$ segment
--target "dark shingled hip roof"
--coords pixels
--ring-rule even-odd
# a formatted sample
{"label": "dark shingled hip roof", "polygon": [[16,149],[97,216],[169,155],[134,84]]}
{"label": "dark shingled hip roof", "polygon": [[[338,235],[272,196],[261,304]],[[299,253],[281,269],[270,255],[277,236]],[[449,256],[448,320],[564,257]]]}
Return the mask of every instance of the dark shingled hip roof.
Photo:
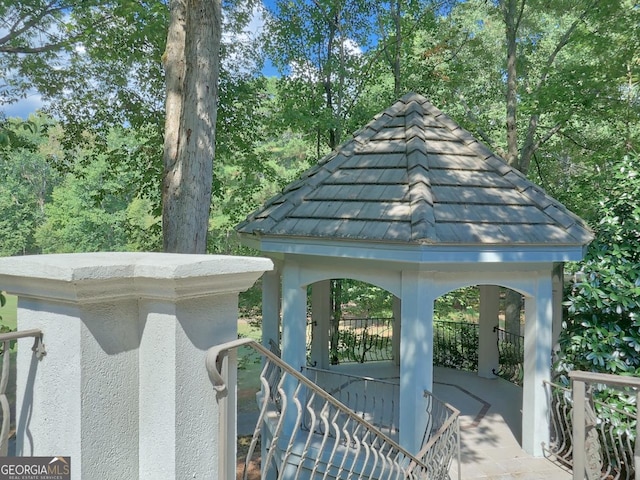
{"label": "dark shingled hip roof", "polygon": [[585,245],[592,240],[593,234],[584,222],[505,162],[420,95],[408,94],[377,116],[351,139],[323,159],[296,181],[237,226],[238,233],[261,236],[317,238],[431,245]]}

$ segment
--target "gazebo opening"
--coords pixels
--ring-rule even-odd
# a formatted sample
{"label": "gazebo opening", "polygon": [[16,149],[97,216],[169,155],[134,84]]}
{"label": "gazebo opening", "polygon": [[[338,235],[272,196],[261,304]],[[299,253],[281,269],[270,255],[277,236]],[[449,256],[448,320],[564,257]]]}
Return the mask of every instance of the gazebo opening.
{"label": "gazebo opening", "polygon": [[433,362],[434,366],[479,373],[486,378],[501,377],[521,387],[523,379],[524,345],[524,302],[521,294],[506,287],[499,287],[497,301],[493,298],[486,299],[485,303],[489,302],[489,311],[481,302],[482,287],[477,285],[460,288],[442,295],[435,300],[433,323],[434,325]]}
{"label": "gazebo opening", "polygon": [[[468,286],[443,294],[435,300],[433,320],[433,366],[479,373],[486,377],[499,376],[522,387],[524,352],[524,299],[520,293],[505,287],[498,287],[497,311],[481,321],[481,286]],[[308,307],[306,345],[308,367],[325,368],[331,365],[358,364],[386,361],[399,365],[400,355],[400,302],[392,293],[369,283],[348,278],[329,280],[329,298],[323,297],[324,305],[314,305],[321,310],[314,315],[312,304],[314,284],[307,288]],[[370,375],[375,377],[376,366],[372,366]],[[318,283],[316,289],[323,289],[322,284]],[[481,350],[481,331],[483,338]],[[496,299],[490,299],[492,305]]]}
{"label": "gazebo opening", "polygon": [[398,342],[394,340],[394,325],[396,325],[397,309],[394,316],[394,296],[391,292],[367,282],[349,278],[340,278],[315,283],[310,286],[311,312],[307,320],[307,352],[308,366],[321,368],[349,363],[357,363],[361,364],[377,361],[391,361],[398,356]]}

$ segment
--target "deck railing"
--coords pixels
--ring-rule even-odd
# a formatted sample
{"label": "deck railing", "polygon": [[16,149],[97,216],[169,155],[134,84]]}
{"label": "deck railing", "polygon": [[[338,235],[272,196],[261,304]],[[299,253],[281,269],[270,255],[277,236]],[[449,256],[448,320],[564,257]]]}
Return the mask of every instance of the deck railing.
{"label": "deck railing", "polygon": [[320,478],[417,479],[446,479],[451,462],[457,457],[457,410],[452,409],[444,421],[435,411],[425,436],[425,446],[418,456],[412,455],[391,438],[282,360],[272,352],[250,339],[241,339],[209,349],[207,356],[207,368],[215,388],[222,392],[227,388],[219,370],[222,358],[230,351],[242,345],[252,347],[265,358],[261,379],[262,389],[259,395],[260,414],[245,462],[244,480],[253,459],[261,435],[264,443],[261,464],[263,478],[293,479]]}
{"label": "deck railing", "polygon": [[[313,368],[305,368],[307,377],[350,408],[354,412],[394,439],[398,437],[399,431],[397,426],[399,419],[397,402],[399,398],[399,381],[378,379]],[[439,400],[428,392],[425,392],[425,407],[428,413],[429,423],[425,431],[421,451],[416,456],[431,468],[429,478],[442,479],[448,478],[448,471],[452,461],[458,461],[458,472],[460,472],[460,457],[458,411],[451,406]]]}
{"label": "deck railing", "polygon": [[548,382],[543,382],[546,388],[548,405],[550,413],[550,444],[543,444],[543,449],[546,455],[552,457],[567,468],[572,468],[573,450],[571,419],[573,404],[571,389],[567,387],[557,384]]}
{"label": "deck railing", "polygon": [[427,479],[446,480],[450,478],[449,472],[452,462],[457,461],[458,480],[461,480],[461,459],[459,423],[459,411],[450,405],[442,402],[432,395],[425,392],[429,422],[422,444],[422,448],[417,456],[422,462],[430,468]]}
{"label": "deck railing", "polygon": [[[393,359],[392,336],[393,318],[354,318],[341,320],[331,340],[332,350],[330,354],[333,363],[360,363]],[[435,320],[433,330],[434,366],[438,366],[469,371],[477,371],[478,365],[479,327],[478,323],[442,320]],[[517,385],[523,385],[524,337],[507,331],[496,326],[494,330],[499,354],[499,367],[492,373]],[[309,350],[312,340],[313,324],[309,322],[307,340]]]}
{"label": "deck railing", "polygon": [[523,365],[524,361],[524,337],[520,335],[509,332],[496,326],[493,331],[496,333],[499,356],[499,365],[498,370],[492,373],[515,384],[521,386],[523,385],[524,373]]}
{"label": "deck railing", "polygon": [[2,350],[0,354],[3,358],[2,363],[2,369],[0,379],[0,403],[2,414],[2,425],[0,431],[0,456],[7,456],[8,452],[9,435],[11,426],[11,412],[10,403],[7,395],[7,391],[11,369],[11,344],[18,339],[30,337],[34,337],[34,344],[32,349],[37,358],[41,359],[46,353],[42,339],[43,334],[40,330],[34,329],[0,334],[0,342],[2,345]]}
{"label": "deck railing", "polygon": [[[392,347],[392,332],[393,318],[383,317],[370,317],[366,318],[344,318],[339,321],[336,329],[332,331],[330,342],[330,354],[333,363],[364,363],[370,361],[391,360],[393,356]],[[309,347],[312,340],[311,335],[308,335]]]}
{"label": "deck railing", "polygon": [[477,323],[437,320],[434,324],[433,332],[434,366],[438,366],[463,370],[468,371],[477,371],[478,365],[479,328]]}
{"label": "deck railing", "polygon": [[573,383],[571,389],[556,384],[546,383],[551,414],[551,443],[544,446],[546,452],[573,470],[574,479],[640,480],[640,474],[636,467],[640,462],[640,445],[636,440],[639,434],[640,425],[637,408],[640,392],[640,378],[578,371],[569,373]]}

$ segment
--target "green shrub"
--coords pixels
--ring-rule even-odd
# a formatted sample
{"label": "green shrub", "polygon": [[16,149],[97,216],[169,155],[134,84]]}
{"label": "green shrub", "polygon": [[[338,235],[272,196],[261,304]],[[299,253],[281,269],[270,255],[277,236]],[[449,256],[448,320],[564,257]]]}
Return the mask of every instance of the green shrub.
{"label": "green shrub", "polygon": [[[606,199],[601,204],[601,220],[597,228],[596,238],[590,246],[583,262],[579,265],[580,281],[570,286],[566,303],[566,315],[559,341],[561,348],[554,368],[558,383],[569,385],[568,371],[578,370],[627,375],[640,375],[640,201],[640,163],[637,156],[624,159],[614,173],[614,186]],[[620,391],[596,384],[593,393],[599,420],[605,426],[613,427],[614,435],[626,438],[631,442],[635,441],[635,414],[637,406],[633,392]],[[608,449],[614,446],[605,438],[602,444]]]}
{"label": "green shrub", "polygon": [[640,201],[640,163],[638,157],[624,158],[614,173],[615,185],[609,195],[601,204],[601,220],[597,228],[596,238],[590,246],[583,262],[578,266],[582,281],[572,285],[565,304],[567,308],[563,331],[560,340],[561,350],[555,371],[563,383],[568,384],[566,375],[571,369],[630,375],[640,375]]}

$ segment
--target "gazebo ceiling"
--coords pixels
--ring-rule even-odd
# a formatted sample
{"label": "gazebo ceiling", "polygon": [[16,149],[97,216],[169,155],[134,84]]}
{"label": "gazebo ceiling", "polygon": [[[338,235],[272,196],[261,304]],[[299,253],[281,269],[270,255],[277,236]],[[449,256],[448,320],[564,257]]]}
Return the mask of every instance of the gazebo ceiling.
{"label": "gazebo ceiling", "polygon": [[273,241],[357,241],[361,243],[431,247],[451,246],[460,248],[479,247],[535,246],[539,248],[569,246],[581,248],[592,240],[593,234],[584,222],[505,162],[420,95],[408,94],[377,116],[348,141],[276,196],[238,225],[237,229],[243,238],[269,238]]}

